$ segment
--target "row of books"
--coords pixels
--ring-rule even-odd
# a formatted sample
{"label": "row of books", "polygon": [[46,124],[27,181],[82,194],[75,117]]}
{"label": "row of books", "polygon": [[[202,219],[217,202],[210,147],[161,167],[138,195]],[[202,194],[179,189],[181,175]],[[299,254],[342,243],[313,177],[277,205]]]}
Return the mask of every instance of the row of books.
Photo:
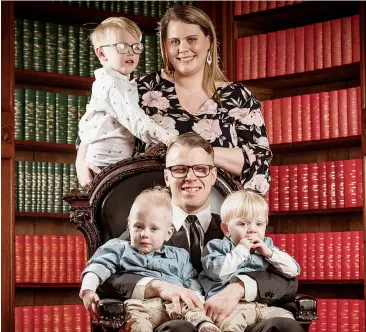
{"label": "row of books", "polygon": [[16,211],[21,212],[37,212],[60,213],[69,213],[69,207],[67,203],[62,201],[63,196],[67,194],[72,189],[78,187],[75,165],[50,162],[46,162],[16,161],[16,185],[15,189],[16,193]]}
{"label": "row of books", "polygon": [[[45,22],[36,20],[24,19],[17,18],[15,22],[15,68],[49,72],[87,77],[88,76],[94,77],[94,70],[101,67],[99,60],[96,56],[89,37],[92,31],[85,28]],[[142,41],[145,46],[144,53],[140,56],[140,60],[139,64],[131,76],[136,78],[139,74],[156,71],[163,67],[159,43],[159,40],[156,35],[144,35]]]}
{"label": "row of books", "polygon": [[270,211],[317,210],[326,209],[359,207],[363,206],[362,165],[362,159],[352,159],[348,160],[340,160],[325,162],[292,165],[270,166],[272,182],[268,193],[266,197],[268,202]]}
{"label": "row of books", "polygon": [[122,13],[127,13],[137,15],[149,16],[156,17],[162,17],[167,10],[177,4],[194,5],[194,1],[128,1],[123,1],[52,1],[72,6],[77,6],[80,8],[92,8],[100,10]]}
{"label": "row of books", "polygon": [[348,64],[360,61],[360,44],[359,15],[355,15],[350,17],[324,22],[314,24],[306,26],[240,38],[236,39],[236,78],[238,81],[299,73]]}
{"label": "row of books", "polygon": [[234,7],[234,15],[237,16],[251,13],[263,11],[271,9],[276,8],[292,5],[294,4],[304,2],[302,1],[239,1],[235,0]]}
{"label": "row of books", "polygon": [[90,315],[83,305],[57,305],[53,306],[23,306],[15,307],[15,332],[48,332],[52,331],[63,332],[91,332]]}
{"label": "row of books", "polygon": [[360,87],[302,95],[271,100],[266,100],[262,102],[262,110],[267,130],[270,144],[275,144],[299,142],[360,135],[361,131],[361,104]]}
{"label": "row of books", "polygon": [[364,300],[346,299],[317,299],[317,311],[319,319],[312,322],[309,331],[312,332],[336,332],[340,331],[345,332],[361,332],[365,331],[365,311]]}
{"label": "row of books", "polygon": [[343,232],[325,232],[309,233],[287,234],[266,234],[272,238],[275,246],[285,251],[297,261],[301,269],[301,273],[298,279],[305,280],[358,280],[364,278],[364,239],[362,231],[347,231]]}
{"label": "row of books", "polygon": [[85,241],[83,236],[69,235],[15,235],[15,283],[80,283],[80,274],[86,265],[87,259],[87,250]]}
{"label": "row of books", "polygon": [[29,140],[43,142],[50,142],[74,144],[78,133],[78,124],[80,119],[86,110],[86,106],[90,99],[90,96],[82,96],[72,95],[28,89],[15,89],[14,108],[14,118],[15,130],[14,135],[16,140]]}

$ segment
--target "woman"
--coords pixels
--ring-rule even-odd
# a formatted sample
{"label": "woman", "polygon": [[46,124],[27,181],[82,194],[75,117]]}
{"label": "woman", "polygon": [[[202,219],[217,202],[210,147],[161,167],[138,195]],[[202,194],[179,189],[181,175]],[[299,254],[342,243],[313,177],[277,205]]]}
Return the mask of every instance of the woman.
{"label": "woman", "polygon": [[[268,190],[270,181],[269,166],[272,156],[268,143],[267,134],[260,108],[260,102],[240,83],[228,83],[218,64],[217,43],[216,35],[212,22],[206,14],[198,9],[190,6],[177,6],[169,10],[161,20],[159,29],[165,68],[161,74],[155,73],[140,76],[137,80],[141,108],[159,124],[166,128],[175,128],[179,134],[191,131],[195,131],[210,142],[215,151],[215,164],[235,176],[240,180],[245,188],[250,188],[263,194]],[[85,146],[79,150],[76,165],[79,181],[83,187],[91,183],[92,177],[89,168],[96,172],[100,171],[95,166],[87,164],[84,159]]]}

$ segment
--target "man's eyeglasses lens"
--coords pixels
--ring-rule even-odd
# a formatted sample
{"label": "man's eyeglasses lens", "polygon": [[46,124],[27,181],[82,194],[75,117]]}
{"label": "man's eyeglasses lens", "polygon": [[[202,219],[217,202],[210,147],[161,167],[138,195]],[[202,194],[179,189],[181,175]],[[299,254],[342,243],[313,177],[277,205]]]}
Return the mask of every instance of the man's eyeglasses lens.
{"label": "man's eyeglasses lens", "polygon": [[215,167],[211,165],[198,165],[188,166],[182,165],[178,165],[176,166],[172,166],[167,168],[171,171],[172,176],[176,178],[185,178],[188,173],[190,168],[192,168],[194,175],[199,178],[207,177],[210,173],[211,169]]}
{"label": "man's eyeglasses lens", "polygon": [[124,43],[117,43],[116,45],[117,51],[118,53],[123,54],[127,53],[131,47],[133,52],[136,54],[142,54],[144,49],[144,45],[142,43],[138,43],[131,45]]}

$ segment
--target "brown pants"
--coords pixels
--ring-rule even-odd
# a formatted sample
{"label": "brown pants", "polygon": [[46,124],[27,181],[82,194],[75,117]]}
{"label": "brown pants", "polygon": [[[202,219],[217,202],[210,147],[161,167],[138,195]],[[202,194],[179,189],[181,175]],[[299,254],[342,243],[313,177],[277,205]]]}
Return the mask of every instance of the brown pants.
{"label": "brown pants", "polygon": [[268,307],[267,305],[254,302],[239,302],[239,303],[232,313],[221,323],[220,330],[223,332],[244,332],[247,326],[251,326],[256,324],[264,320],[277,317],[288,318],[294,319],[293,315],[288,311],[282,308],[276,307]]}
{"label": "brown pants", "polygon": [[212,320],[206,316],[202,310],[189,310],[183,302],[181,305],[182,315],[178,315],[175,311],[172,303],[164,301],[159,298],[151,298],[153,299],[139,300],[132,299],[125,301],[126,311],[126,325],[131,329],[130,332],[152,332],[154,328],[170,320],[183,319],[188,321],[195,326],[204,321],[212,322]]}

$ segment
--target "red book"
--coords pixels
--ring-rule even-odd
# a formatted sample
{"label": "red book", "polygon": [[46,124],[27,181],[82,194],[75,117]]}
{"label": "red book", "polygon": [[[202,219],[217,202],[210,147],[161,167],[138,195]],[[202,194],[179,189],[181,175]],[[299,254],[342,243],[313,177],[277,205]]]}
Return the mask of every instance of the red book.
{"label": "red book", "polygon": [[279,248],[280,250],[285,251],[286,251],[286,234],[276,234],[276,241],[275,246]]}
{"label": "red book", "polygon": [[361,94],[360,87],[358,87],[356,88],[357,110],[357,116],[358,130],[358,134],[362,133],[361,132],[361,122],[362,124],[361,117],[361,112],[362,114],[361,107]]}
{"label": "red book", "polygon": [[323,24],[321,23],[317,23],[315,24],[314,25],[314,43],[315,47],[314,56],[314,69],[323,69],[324,66],[323,51],[324,44],[323,39]]}
{"label": "red book", "polygon": [[342,60],[342,64],[348,64],[352,63],[352,26],[351,17],[345,17],[341,19],[341,40]]}
{"label": "red book", "polygon": [[316,163],[309,163],[308,166],[308,174],[309,178],[308,181],[309,201],[309,209],[319,209],[319,183],[318,164]]}
{"label": "red book", "polygon": [[336,160],[338,161],[334,161],[335,168],[336,182],[335,180],[336,198],[336,207],[339,208],[344,208],[345,190],[344,169],[343,160]]}
{"label": "red book", "polygon": [[308,165],[306,164],[301,164],[299,165],[298,166],[298,178],[299,198],[299,210],[308,210],[309,208],[309,198],[308,177]]}
{"label": "red book", "polygon": [[277,52],[276,47],[277,49],[276,38],[276,32],[272,32],[267,34],[267,58],[266,56],[267,62],[267,66],[266,64],[267,70],[267,77],[271,77],[276,76],[276,56]]}
{"label": "red book", "polygon": [[337,313],[337,302],[339,302],[335,299],[326,299],[327,307],[327,317],[326,315],[327,323],[327,331],[330,332],[338,332]]}
{"label": "red book", "polygon": [[15,327],[14,331],[17,332],[22,332],[24,331],[23,324],[23,314],[22,307],[15,307]]}
{"label": "red book", "polygon": [[328,139],[330,136],[330,105],[329,92],[322,92],[319,94],[320,104],[320,138],[323,139]]}
{"label": "red book", "polygon": [[251,53],[251,46],[250,41],[251,43],[251,37],[244,37],[243,39],[242,37],[243,53],[243,76],[242,74],[243,80],[249,80],[250,78],[250,71],[251,61],[250,57]]}
{"label": "red book", "polygon": [[[243,79],[243,60],[244,62],[243,55],[243,40],[242,38],[238,38],[237,40],[236,38],[236,80],[238,81],[242,81]],[[236,3],[239,2],[238,0]]]}
{"label": "red book", "polygon": [[300,73],[305,71],[305,28],[303,27],[299,27],[294,29],[295,35],[295,73]]}
{"label": "red book", "polygon": [[23,332],[33,332],[33,310],[32,306],[25,306],[27,307],[22,307],[23,319]]}
{"label": "red book", "polygon": [[17,283],[21,283],[25,280],[23,280],[24,276],[25,258],[25,240],[24,235],[15,235],[15,282]]}
{"label": "red book", "polygon": [[276,31],[276,44],[277,42],[276,49],[276,76],[283,75],[287,74],[286,73],[286,60],[287,62],[286,55],[286,46],[287,48],[286,41],[286,30]]}
{"label": "red book", "polygon": [[365,301],[363,300],[361,301],[360,302],[360,330],[358,331],[365,331]]}
{"label": "red book", "polygon": [[250,45],[250,78],[253,79],[257,79],[258,77],[258,60],[259,56],[258,47],[258,35],[254,35],[249,38],[251,38]]}
{"label": "red book", "polygon": [[52,306],[43,306],[43,310],[42,308],[43,314],[42,318],[43,320],[43,331],[46,332],[51,332],[55,331],[53,328],[53,313]]}
{"label": "red book", "polygon": [[259,11],[263,11],[267,9],[267,2],[265,1],[259,1]]}
{"label": "red book", "polygon": [[33,282],[33,242],[32,235],[24,235],[25,251],[25,256],[24,277],[24,281],[25,283],[29,283]]}
{"label": "red book", "polygon": [[322,23],[323,27],[323,62],[324,68],[328,68],[332,66],[332,44],[331,25],[330,21],[328,21]]}
{"label": "red book", "polygon": [[299,199],[298,194],[299,190],[298,185],[298,165],[288,165],[289,169],[290,185],[291,190],[291,194],[289,196],[289,203],[290,205],[289,209],[292,210],[298,210],[299,208]]}
{"label": "red book", "polygon": [[73,282],[79,283],[80,281],[80,277],[81,273],[85,267],[86,265],[86,247],[84,237],[80,236],[76,236],[75,239],[75,281]]}
{"label": "red book", "polygon": [[343,161],[344,169],[344,174],[345,196],[344,194],[345,200],[345,207],[356,207],[357,205],[357,195],[356,188],[357,184],[356,173],[356,159],[353,159],[349,160],[345,160]]}
{"label": "red book", "polygon": [[347,92],[347,131],[349,136],[359,135],[358,134],[358,116],[357,111],[358,113],[357,96],[357,89],[355,88],[350,88],[346,90]]}
{"label": "red book", "polygon": [[43,321],[42,314],[43,316],[42,308],[41,306],[34,306],[33,309],[33,332],[43,332]]}
{"label": "red book", "polygon": [[310,95],[308,94],[304,94],[306,95],[301,95],[301,108],[302,122],[301,120],[302,126],[302,131],[303,141],[309,141],[312,139],[311,134],[311,114]]}
{"label": "red book", "polygon": [[362,331],[360,328],[359,320],[360,314],[360,300],[349,300],[349,331],[351,332]]}
{"label": "red book", "polygon": [[339,115],[338,96],[338,90],[334,90],[329,92],[330,113],[329,123],[330,131],[330,138],[335,138],[339,137],[339,123],[338,119]]}
{"label": "red book", "polygon": [[242,14],[249,14],[250,12],[250,1],[242,1]]}
{"label": "red book", "polygon": [[251,0],[250,3],[250,11],[251,13],[258,12],[259,10],[259,1],[253,1]]}
{"label": "red book", "polygon": [[282,136],[281,134],[282,130],[281,103],[281,99],[276,99],[272,100],[273,120],[273,142],[274,144],[278,144],[282,143]]}
{"label": "red book", "polygon": [[241,15],[242,11],[242,1],[235,1],[234,4],[234,16],[237,16]]}
{"label": "red book", "polygon": [[49,235],[42,235],[42,283],[50,283],[51,279],[50,274],[51,276],[51,239]]}
{"label": "red book", "polygon": [[360,279],[364,279],[364,259],[365,261],[364,254],[364,238],[362,230],[360,233]]}
{"label": "red book", "polygon": [[277,166],[271,166],[270,168],[271,176],[272,180],[270,188],[270,202],[269,207],[270,211],[279,211],[279,167]]}
{"label": "red book", "polygon": [[79,332],[84,332],[84,330],[83,328],[86,323],[85,313],[86,313],[85,309],[83,306],[79,305],[75,305],[73,306],[74,314],[74,330],[72,331]]}
{"label": "red book", "polygon": [[64,305],[63,308],[63,315],[64,331],[67,332],[75,332],[74,327],[74,305]]}
{"label": "red book", "polygon": [[[266,76],[266,65],[267,59],[266,61],[267,51],[267,35],[265,34],[259,34],[258,37],[258,57],[259,55],[258,62],[258,78],[265,78]],[[264,3],[266,2],[262,2],[260,3]]]}
{"label": "red book", "polygon": [[338,320],[337,324],[338,326],[338,331],[349,331],[349,307],[348,300],[346,299],[339,299],[338,302],[337,306]]}
{"label": "red book", "polygon": [[[317,328],[313,331],[322,332],[327,332],[327,303],[325,299],[317,299],[317,310],[319,318],[319,320],[315,322],[317,322]],[[311,327],[313,324],[312,322]]]}
{"label": "red book", "polygon": [[41,235],[33,235],[33,282],[36,283],[41,283],[42,281],[42,277],[41,275],[42,271],[41,267],[42,257],[42,240]]}
{"label": "red book", "polygon": [[313,71],[315,67],[315,57],[314,36],[314,25],[307,25],[309,26],[305,26],[305,71]]}
{"label": "red book", "polygon": [[67,275],[67,283],[74,283],[76,278],[75,271],[75,265],[76,257],[75,246],[76,236],[72,235],[67,235],[66,238],[67,243],[66,244],[66,255],[67,259],[66,263]]}
{"label": "red book", "polygon": [[327,173],[327,208],[336,208],[337,203],[336,200],[336,181],[335,166],[334,161],[331,161],[326,163]]}
{"label": "red book", "polygon": [[341,280],[343,276],[344,272],[342,270],[342,254],[343,256],[342,249],[342,232],[333,232],[333,239],[334,259],[334,280]]}
{"label": "red book", "polygon": [[64,330],[64,323],[63,310],[63,306],[59,305],[57,306],[52,306],[52,315],[53,327],[53,331],[58,332],[63,332]]}
{"label": "red book", "polygon": [[279,182],[280,180],[279,187],[279,192],[280,198],[279,205],[280,211],[288,211],[290,206],[289,199],[290,201],[290,184],[289,169],[287,165],[284,165],[279,167]]}
{"label": "red book", "polygon": [[347,115],[348,111],[347,110],[347,103],[348,105],[347,98],[347,90],[345,89],[341,89],[343,90],[338,90],[338,121],[339,135],[340,137],[344,137],[348,136],[348,132]]}
{"label": "red book", "polygon": [[302,129],[302,115],[301,100],[301,96],[296,96],[292,97],[292,138],[293,142],[299,142],[303,140]]}
{"label": "red book", "polygon": [[329,280],[333,280],[334,278],[334,246],[333,233],[331,232],[327,232],[326,234],[325,232],[324,243],[324,252],[325,258],[324,275],[325,279]]}
{"label": "red book", "polygon": [[295,258],[295,234],[285,234],[286,238],[286,251],[291,257]]}
{"label": "red book", "polygon": [[271,9],[276,8],[276,1],[266,1],[267,3],[267,9]]}
{"label": "red book", "polygon": [[318,178],[319,198],[319,209],[326,209],[327,207],[327,171],[326,162],[319,162],[318,165]]}
{"label": "red book", "polygon": [[321,131],[320,126],[320,100],[319,93],[315,93],[310,95],[310,99],[311,117],[311,136],[312,140],[320,140],[321,136],[320,131]]}
{"label": "red book", "polygon": [[66,283],[67,281],[67,270],[66,266],[67,258],[67,251],[66,253],[67,247],[66,243],[67,241],[66,236],[60,236],[59,239],[59,282],[62,283]]}
{"label": "red book", "polygon": [[341,41],[341,19],[337,19],[335,20],[330,21],[331,25],[331,34],[332,50],[331,59],[332,63],[332,67],[336,66],[340,66],[342,63]]}
{"label": "red book", "polygon": [[325,236],[324,232],[318,232],[316,233],[315,234],[315,279],[317,280],[321,280],[325,279],[325,263],[326,259],[325,252]]}
{"label": "red book", "polygon": [[299,238],[298,237],[299,253],[298,262],[300,266],[301,270],[301,275],[300,273],[299,279],[306,280],[308,279],[308,270],[307,266],[308,256],[307,258],[308,253],[307,249],[308,245],[308,233],[302,233],[298,234]]}
{"label": "red book", "polygon": [[55,235],[50,235],[51,249],[51,261],[50,278],[50,282],[53,283],[58,283],[59,281],[59,236]]}
{"label": "red book", "polygon": [[276,8],[281,7],[282,7],[286,6],[286,2],[284,1],[275,1],[276,5]]}
{"label": "red book", "polygon": [[356,162],[356,179],[357,187],[356,185],[357,202],[357,206],[363,206],[363,188],[362,165],[362,161],[361,159],[357,159]]}
{"label": "red book", "polygon": [[291,97],[280,98],[281,104],[281,124],[282,128],[281,132],[281,137],[282,143],[291,143],[292,141],[292,116],[291,111],[292,107],[291,102]]}
{"label": "red book", "polygon": [[262,111],[264,115],[264,119],[267,131],[269,142],[271,145],[273,142],[273,115],[272,104],[272,100],[264,100],[263,103]]}
{"label": "red book", "polygon": [[[341,232],[342,250],[342,279],[345,280],[350,280],[351,278],[351,232],[347,231],[343,232]],[[352,265],[354,262],[354,257],[352,257]]]}
{"label": "red book", "polygon": [[355,15],[351,17],[352,29],[352,61],[355,62],[359,62],[360,60],[360,30],[359,15]]}
{"label": "red book", "polygon": [[307,236],[307,279],[310,280],[315,280],[316,278],[315,270],[316,254],[315,249],[316,251],[316,238],[315,233],[308,233]]}
{"label": "red book", "polygon": [[351,259],[350,268],[350,279],[355,280],[361,279],[360,278],[360,231],[354,231],[350,232],[350,261]]}

